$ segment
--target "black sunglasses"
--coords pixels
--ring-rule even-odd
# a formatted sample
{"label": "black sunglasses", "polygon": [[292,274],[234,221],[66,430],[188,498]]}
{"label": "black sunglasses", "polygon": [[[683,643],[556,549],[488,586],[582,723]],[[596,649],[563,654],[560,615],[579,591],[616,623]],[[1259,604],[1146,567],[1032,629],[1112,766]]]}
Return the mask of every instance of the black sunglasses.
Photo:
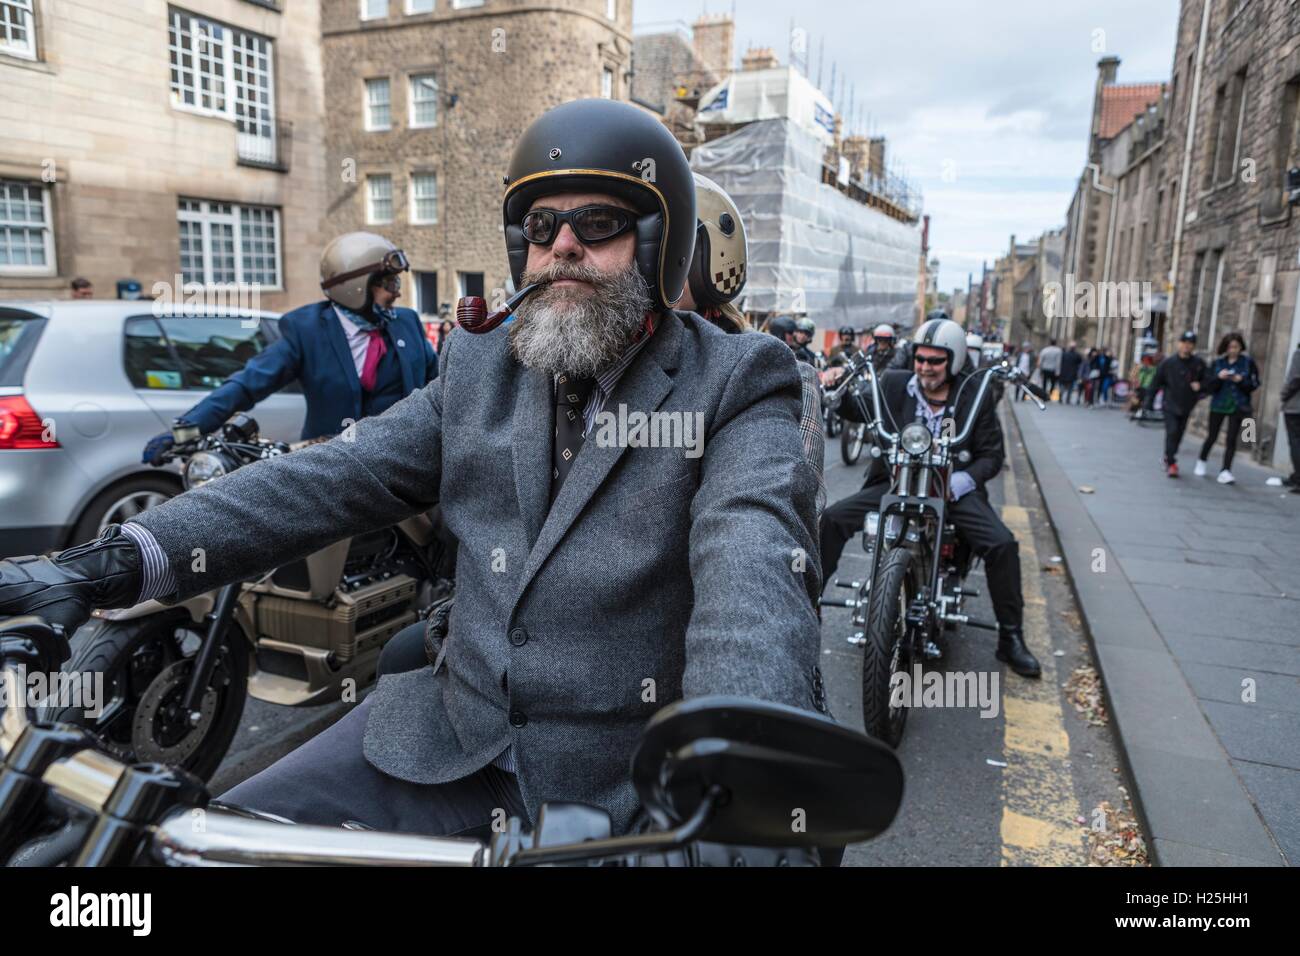
{"label": "black sunglasses", "polygon": [[928,356],[914,355],[914,362],[917,363],[932,366],[939,366],[945,364],[948,360],[947,356]]}
{"label": "black sunglasses", "polygon": [[592,204],[565,211],[542,208],[529,211],[522,220],[523,237],[530,243],[541,245],[550,244],[556,236],[562,224],[567,222],[579,240],[585,244],[599,243],[613,238],[629,230],[635,223],[634,215],[629,211],[615,206]]}

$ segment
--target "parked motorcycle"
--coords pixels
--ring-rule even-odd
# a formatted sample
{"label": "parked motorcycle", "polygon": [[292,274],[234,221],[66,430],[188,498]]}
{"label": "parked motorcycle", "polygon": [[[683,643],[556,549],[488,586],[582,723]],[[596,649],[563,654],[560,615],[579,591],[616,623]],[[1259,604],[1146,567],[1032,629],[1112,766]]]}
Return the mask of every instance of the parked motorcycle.
{"label": "parked motorcycle", "polygon": [[[380,650],[390,638],[451,587],[437,575],[441,547],[429,518],[422,513],[395,526],[341,541],[253,580],[232,584],[170,607],[151,600],[123,610],[99,611],[72,639],[73,654],[62,670],[68,673],[103,673],[104,698],[96,712],[67,707],[46,710],[42,717],[90,729],[120,760],[156,762],[180,767],[206,781],[222,761],[236,732],[247,696],[290,707],[341,701],[346,686],[358,690],[373,682]],[[260,437],[255,419],[241,414],[205,438],[190,426],[172,429],[176,444],[163,461],[180,463],[186,489],[197,487],[253,462],[282,455],[313,441],[290,446]]]}
{"label": "parked motorcycle", "polygon": [[893,476],[890,492],[882,497],[878,511],[865,516],[863,546],[871,557],[871,570],[865,581],[834,582],[856,593],[849,599],[822,599],[822,605],[850,608],[855,632],[848,641],[863,650],[862,705],[865,730],[895,748],[903,735],[909,707],[892,693],[895,674],[908,674],[914,664],[938,657],[940,631],[965,625],[995,631],[998,625],[972,619],[963,611],[966,598],[978,595],[963,583],[972,568],[972,554],[948,518],[948,495],[955,459],[964,465],[971,458],[967,450],[954,455],[950,449],[965,442],[994,380],[1006,381],[1027,392],[1040,409],[1045,408],[1042,390],[1029,384],[1025,375],[1007,360],[976,370],[961,387],[979,386],[975,401],[961,430],[935,438],[922,419],[897,427],[882,412],[881,389],[871,361],[859,351],[830,400],[847,402],[864,420],[872,457],[883,457]]}
{"label": "parked motorcycle", "polygon": [[487,843],[466,837],[436,837],[289,823],[258,812],[217,805],[194,776],[160,764],[128,765],[101,751],[92,735],[67,724],[29,723],[23,695],[22,674],[55,668],[68,648],[60,630],[33,616],[0,621],[0,686],[5,704],[0,726],[0,864],[93,866],[352,865],[531,866],[535,865],[720,866],[816,864],[812,847],[839,846],[872,838],[890,826],[902,799],[903,774],[897,757],[881,743],[818,714],[766,702],[724,697],[695,698],[665,706],[647,723],[632,762],[631,777],[642,804],[644,824],[625,836],[613,837],[609,815],[602,809],[574,803],[543,803],[531,833],[514,817]]}

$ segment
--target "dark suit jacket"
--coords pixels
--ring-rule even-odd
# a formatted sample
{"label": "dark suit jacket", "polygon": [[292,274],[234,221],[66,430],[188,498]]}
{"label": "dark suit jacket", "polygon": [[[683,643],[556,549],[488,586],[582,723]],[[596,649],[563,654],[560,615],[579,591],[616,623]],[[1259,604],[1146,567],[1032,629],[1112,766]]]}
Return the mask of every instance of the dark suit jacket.
{"label": "dark suit jacket", "polygon": [[[619,831],[626,828],[639,802],[629,779],[630,760],[643,726],[657,709],[681,697],[728,693],[812,709],[821,641],[813,600],[820,593],[815,504],[817,484],[799,439],[801,381],[791,349],[769,335],[726,333],[692,313],[671,313],[624,372],[604,410],[701,416],[703,452],[587,440],[553,506],[548,507],[554,394],[550,375],[521,367],[510,354],[506,327],[478,336],[456,330],[442,350],[439,379],[332,441],[254,464],[150,509],[137,518],[161,544],[182,598],[265,571],[344,537],[395,523],[440,501],[447,526],[461,543],[444,665],[383,677],[375,690],[365,738],[366,759],[390,776],[427,785],[465,778],[512,746],[522,794],[532,819],[544,800],[583,801],[609,810]],[[192,551],[205,550],[206,569],[195,570]]]}
{"label": "dark suit jacket", "polygon": [[[308,406],[301,436],[303,440],[341,433],[345,420],[357,421],[361,418],[362,390],[345,334],[331,303],[325,300],[289,311],[279,319],[280,340],[248,361],[247,365],[185,414],[186,418],[198,425],[204,433],[212,432],[236,412],[246,411],[295,380],[301,381]],[[400,363],[403,396],[422,387],[437,377],[437,359],[414,310],[399,308],[389,331]]]}
{"label": "dark suit jacket", "polygon": [[[986,494],[985,485],[1000,473],[1006,458],[1002,431],[995,412],[996,404],[995,383],[990,382],[972,430],[965,441],[952,446],[954,458],[954,471],[965,471],[976,481],[976,493]],[[892,415],[892,422],[887,420],[886,425],[893,432],[916,420],[917,400],[907,392],[907,384],[914,373],[898,370],[889,370],[882,377],[882,403]],[[948,407],[944,415],[954,417],[956,431],[963,429],[973,407],[980,383],[965,372],[955,380],[950,390]],[[873,458],[868,468],[864,486],[889,479],[884,458]],[[955,455],[967,449],[973,458],[969,463],[963,464],[955,460]],[[954,409],[952,403],[960,388],[961,394]]]}

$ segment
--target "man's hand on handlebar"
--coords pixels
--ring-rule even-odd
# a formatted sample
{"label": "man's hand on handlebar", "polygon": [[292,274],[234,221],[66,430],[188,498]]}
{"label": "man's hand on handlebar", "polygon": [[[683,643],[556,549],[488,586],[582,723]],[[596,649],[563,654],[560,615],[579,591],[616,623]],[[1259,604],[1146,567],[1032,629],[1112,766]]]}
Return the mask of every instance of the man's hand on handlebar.
{"label": "man's hand on handlebar", "polygon": [[52,558],[28,556],[0,561],[0,616],[37,615],[52,624],[60,624],[69,636],[88,620],[93,609],[131,606],[139,596],[142,582],[140,554],[133,540],[116,526],[112,526],[99,539],[64,551]]}

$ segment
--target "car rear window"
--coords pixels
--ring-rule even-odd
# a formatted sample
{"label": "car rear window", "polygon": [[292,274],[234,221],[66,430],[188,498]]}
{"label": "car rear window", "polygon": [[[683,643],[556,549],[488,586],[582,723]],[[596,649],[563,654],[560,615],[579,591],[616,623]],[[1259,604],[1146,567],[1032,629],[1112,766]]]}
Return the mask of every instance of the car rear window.
{"label": "car rear window", "polygon": [[21,386],[26,367],[45,324],[45,318],[22,311],[8,308],[0,308],[0,386]]}
{"label": "car rear window", "polygon": [[[218,387],[278,338],[277,319],[262,318],[251,328],[240,318],[201,316],[137,316],[128,319],[125,329],[126,371],[134,387],[164,390],[210,390]],[[300,391],[295,382],[286,391]]]}

